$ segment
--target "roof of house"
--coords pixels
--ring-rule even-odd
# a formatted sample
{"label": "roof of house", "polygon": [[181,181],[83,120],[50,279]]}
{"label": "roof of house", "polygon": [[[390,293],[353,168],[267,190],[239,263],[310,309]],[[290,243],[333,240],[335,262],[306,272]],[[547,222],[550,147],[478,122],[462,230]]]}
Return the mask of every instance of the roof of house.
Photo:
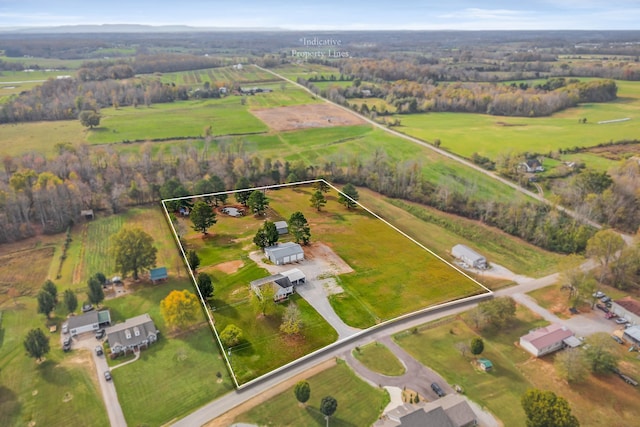
{"label": "roof of house", "polygon": [[98,320],[98,311],[91,311],[77,316],[70,317],[68,321],[68,327],[70,330],[85,326],[99,323]]}
{"label": "roof of house", "polygon": [[[138,345],[151,334],[157,334],[158,332],[153,321],[147,312],[141,315],[128,319],[124,322],[113,326],[107,329],[107,337],[110,347],[113,347],[117,345],[127,346],[125,345]],[[127,338],[126,330],[129,330],[129,338]],[[136,335],[136,329],[140,333]]]}
{"label": "roof of house", "polygon": [[628,311],[636,315],[640,316],[640,302],[629,296],[625,297],[614,301],[612,301]]}
{"label": "roof of house", "polygon": [[475,414],[464,397],[454,394],[450,394],[431,402],[421,402],[417,405],[409,404],[404,404],[390,411],[386,415],[386,420],[381,420],[375,423],[374,426],[385,427],[455,427],[473,425],[477,418]]}
{"label": "roof of house", "polygon": [[154,268],[150,270],[150,277],[152,281],[166,279],[168,276],[167,268],[165,267],[157,267],[159,268]]}
{"label": "roof of house", "polygon": [[286,221],[276,221],[274,224],[277,230],[278,229],[287,228],[288,225]]}
{"label": "roof of house", "polygon": [[306,278],[305,274],[299,269],[296,268],[281,272],[282,275],[287,277],[291,282],[295,282],[300,280],[302,279],[306,279]]}
{"label": "roof of house", "polygon": [[456,427],[456,426],[447,415],[442,407],[436,407],[427,412],[424,410],[418,410],[411,413],[400,418],[401,426],[404,427]]}
{"label": "roof of house", "polygon": [[281,288],[287,288],[293,286],[290,279],[286,276],[279,273],[274,275],[269,276],[259,279],[250,282],[250,285],[260,287],[268,283],[274,283],[278,284]]}
{"label": "roof of house", "polygon": [[624,335],[627,335],[637,341],[640,341],[640,325],[636,325],[628,328],[624,330]]}
{"label": "roof of house", "polygon": [[564,326],[557,324],[553,324],[536,329],[521,337],[521,340],[529,342],[538,349],[542,349],[558,342],[562,341],[571,336],[573,336],[573,332]]}
{"label": "roof of house", "polygon": [[456,257],[461,257],[463,256],[471,260],[483,260],[486,258],[472,249],[466,246],[461,244],[456,244],[452,249],[452,254]]}
{"label": "roof of house", "polygon": [[302,253],[304,252],[302,248],[299,244],[291,242],[286,242],[278,245],[265,248],[265,252],[268,254],[271,254],[276,257],[283,257],[292,255]]}

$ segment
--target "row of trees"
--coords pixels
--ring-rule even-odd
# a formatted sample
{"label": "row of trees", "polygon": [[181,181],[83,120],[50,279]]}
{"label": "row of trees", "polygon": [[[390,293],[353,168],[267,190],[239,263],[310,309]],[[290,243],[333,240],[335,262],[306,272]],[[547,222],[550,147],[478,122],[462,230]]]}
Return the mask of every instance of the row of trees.
{"label": "row of trees", "polygon": [[[373,93],[395,107],[397,113],[406,114],[429,112],[466,112],[506,116],[520,116],[531,117],[546,116],[584,102],[604,102],[616,99],[617,87],[613,80],[600,80],[587,82],[573,81],[552,90],[546,90],[543,85],[532,88],[500,84],[474,83],[441,83],[437,84],[407,80],[398,80],[382,83],[371,89]],[[332,86],[321,91],[304,79],[299,79],[299,82],[306,85],[316,92],[333,101],[347,106],[349,98],[363,95],[360,89],[344,88],[338,86]],[[375,105],[369,113],[385,115],[386,111],[377,112]]]}

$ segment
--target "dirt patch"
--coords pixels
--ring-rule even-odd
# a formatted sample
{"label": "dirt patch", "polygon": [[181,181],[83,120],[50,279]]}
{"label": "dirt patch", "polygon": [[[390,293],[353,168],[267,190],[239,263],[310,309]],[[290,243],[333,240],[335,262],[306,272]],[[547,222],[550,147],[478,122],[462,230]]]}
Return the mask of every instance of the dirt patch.
{"label": "dirt patch", "polygon": [[614,145],[603,147],[595,147],[585,150],[587,152],[593,153],[601,156],[608,159],[617,161],[629,157],[629,155],[637,156],[640,155],[640,144],[637,143],[633,144],[624,144]]}
{"label": "dirt patch", "polygon": [[350,273],[354,271],[350,266],[329,247],[322,243],[316,242],[305,247],[305,257],[309,259],[319,258],[325,260],[323,261],[331,267],[331,271],[337,275],[341,274]]}
{"label": "dirt patch", "polygon": [[499,126],[508,127],[527,126],[526,124],[522,124],[508,123],[500,121],[499,121],[495,123]]}
{"label": "dirt patch", "polygon": [[230,261],[218,264],[212,267],[215,269],[223,272],[227,274],[231,274],[236,273],[239,269],[243,267],[244,265],[243,261],[239,260],[233,260],[235,261]]}
{"label": "dirt patch", "polygon": [[207,427],[225,427],[232,424],[235,418],[275,396],[286,391],[289,388],[294,386],[298,381],[305,380],[327,369],[336,365],[335,359],[331,359],[315,366],[304,372],[288,379],[239,405],[217,418],[204,425]]}
{"label": "dirt patch", "polygon": [[272,130],[281,131],[294,130],[308,128],[328,127],[339,126],[349,126],[365,124],[366,122],[354,114],[332,105],[328,104],[312,104],[310,105],[303,105],[251,110],[252,113],[269,126]]}
{"label": "dirt patch", "polygon": [[344,292],[344,290],[341,286],[337,284],[336,280],[333,278],[329,278],[319,281],[319,282],[325,291],[328,296],[333,295],[340,294]]}

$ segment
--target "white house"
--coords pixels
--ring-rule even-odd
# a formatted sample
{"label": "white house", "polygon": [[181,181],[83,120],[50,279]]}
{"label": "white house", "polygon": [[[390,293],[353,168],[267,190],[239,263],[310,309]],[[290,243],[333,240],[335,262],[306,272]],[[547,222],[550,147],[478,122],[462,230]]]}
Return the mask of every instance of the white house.
{"label": "white house", "polygon": [[568,345],[575,346],[577,340],[574,336],[573,332],[564,326],[557,324],[553,324],[536,329],[521,337],[520,338],[520,346],[527,351],[536,357],[540,357],[558,350]]}
{"label": "white house", "polygon": [[480,269],[487,269],[487,263],[486,258],[472,249],[462,244],[458,244],[453,247],[451,252],[454,257],[463,263],[467,266]]}
{"label": "white house", "polygon": [[262,297],[261,289],[265,286],[272,286],[274,289],[274,301],[281,301],[287,298],[295,292],[295,286],[305,283],[306,277],[302,271],[298,269],[293,269],[263,278],[255,280],[250,283],[251,288],[261,299]]}
{"label": "white house", "polygon": [[92,311],[76,316],[70,317],[67,323],[67,328],[70,334],[75,336],[87,332],[96,331],[102,327],[109,325],[111,321],[109,310],[104,310],[100,311]]}
{"label": "white house", "polygon": [[611,302],[611,306],[610,310],[618,316],[627,320],[631,323],[635,325],[640,325],[640,301],[637,300],[629,296],[625,297]]}
{"label": "white house", "polygon": [[279,235],[287,234],[288,232],[288,225],[286,221],[276,221],[274,224]]}
{"label": "white house", "polygon": [[264,252],[271,262],[277,265],[281,265],[304,260],[304,252],[302,248],[299,244],[291,242],[286,242],[278,245],[264,248]]}

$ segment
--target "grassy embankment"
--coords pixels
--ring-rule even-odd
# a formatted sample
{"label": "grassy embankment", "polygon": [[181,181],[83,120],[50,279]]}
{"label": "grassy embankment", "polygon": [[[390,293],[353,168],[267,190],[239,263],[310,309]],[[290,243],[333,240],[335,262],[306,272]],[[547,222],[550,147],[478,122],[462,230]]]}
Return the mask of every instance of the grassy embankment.
{"label": "grassy embankment", "polygon": [[403,375],[406,371],[404,367],[397,358],[387,347],[382,344],[377,342],[373,342],[364,346],[358,347],[352,352],[353,356],[357,359],[370,370],[388,376],[398,376]]}

